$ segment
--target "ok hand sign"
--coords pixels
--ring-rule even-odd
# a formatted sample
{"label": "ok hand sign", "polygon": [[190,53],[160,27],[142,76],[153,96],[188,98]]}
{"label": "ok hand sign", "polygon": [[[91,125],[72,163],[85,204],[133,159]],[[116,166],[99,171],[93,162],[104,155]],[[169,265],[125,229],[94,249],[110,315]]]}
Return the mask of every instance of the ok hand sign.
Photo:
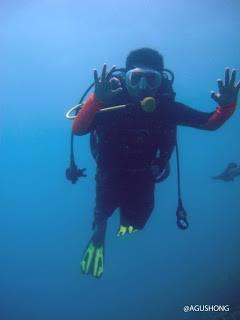
{"label": "ok hand sign", "polygon": [[240,82],[239,80],[235,86],[236,72],[236,70],[234,69],[230,71],[230,68],[226,68],[225,73],[225,82],[222,81],[224,80],[219,79],[217,80],[219,91],[220,92],[216,92],[212,91],[211,94],[212,99],[217,102],[218,105],[223,107],[228,105],[231,103],[237,104],[237,99],[240,87]]}
{"label": "ok hand sign", "polygon": [[120,92],[122,91],[121,83],[119,79],[115,77],[111,77],[116,68],[116,66],[112,67],[108,73],[107,70],[107,66],[108,65],[104,64],[101,77],[98,77],[98,75],[97,70],[94,70],[95,93],[96,98],[103,102],[105,102],[109,99],[116,95]]}

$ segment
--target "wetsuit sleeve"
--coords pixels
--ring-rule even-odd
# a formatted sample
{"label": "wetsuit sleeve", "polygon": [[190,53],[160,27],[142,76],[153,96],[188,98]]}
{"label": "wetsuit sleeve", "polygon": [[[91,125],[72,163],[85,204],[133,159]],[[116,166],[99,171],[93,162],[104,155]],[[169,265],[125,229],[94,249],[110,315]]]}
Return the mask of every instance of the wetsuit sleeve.
{"label": "wetsuit sleeve", "polygon": [[94,95],[95,94],[91,94],[83,106],[78,113],[75,119],[72,126],[72,130],[75,135],[83,135],[89,133],[91,130],[96,113],[100,110],[101,106],[100,100],[99,102]]}
{"label": "wetsuit sleeve", "polygon": [[236,105],[233,102],[228,105],[224,106],[218,106],[214,112],[206,113],[208,112],[202,112],[189,107],[185,105],[180,103],[176,103],[176,108],[175,113],[176,119],[176,124],[179,125],[188,126],[205,130],[215,130],[222,126],[231,116],[235,110]]}

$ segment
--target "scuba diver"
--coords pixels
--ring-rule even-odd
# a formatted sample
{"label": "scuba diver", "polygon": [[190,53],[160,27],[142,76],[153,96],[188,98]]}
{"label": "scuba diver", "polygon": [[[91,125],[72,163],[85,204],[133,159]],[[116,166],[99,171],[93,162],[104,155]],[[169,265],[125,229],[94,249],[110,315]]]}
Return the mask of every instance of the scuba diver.
{"label": "scuba diver", "polygon": [[240,165],[238,165],[235,163],[229,163],[226,169],[220,174],[216,176],[212,177],[212,179],[218,180],[222,180],[226,182],[233,181],[238,176],[240,176]]}
{"label": "scuba diver", "polygon": [[[93,225],[93,233],[81,259],[81,266],[82,272],[98,278],[102,276],[104,269],[104,258],[105,238],[108,219],[117,208],[120,214],[120,224],[117,236],[129,234],[144,228],[154,208],[154,197],[155,183],[166,178],[169,173],[169,161],[176,144],[176,132],[177,126],[187,126],[204,130],[217,130],[232,115],[236,107],[238,93],[240,86],[239,82],[235,86],[236,70],[225,69],[225,81],[217,79],[219,92],[212,92],[211,96],[218,106],[214,112],[202,112],[176,101],[171,81],[168,76],[169,70],[165,69],[162,55],[157,51],[150,48],[142,48],[130,52],[126,60],[126,67],[122,73],[116,74],[114,65],[108,73],[106,64],[104,64],[100,78],[94,69],[94,90],[75,117],[72,128],[73,134],[81,136],[90,133],[95,137],[95,147],[94,155],[97,165],[96,178],[96,200]],[[84,168],[78,174],[84,176]]]}

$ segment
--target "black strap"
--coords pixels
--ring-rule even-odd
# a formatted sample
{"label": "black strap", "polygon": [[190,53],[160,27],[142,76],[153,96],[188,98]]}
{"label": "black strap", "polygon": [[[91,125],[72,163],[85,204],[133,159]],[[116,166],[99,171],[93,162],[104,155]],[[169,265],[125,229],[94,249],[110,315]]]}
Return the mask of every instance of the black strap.
{"label": "black strap", "polygon": [[177,167],[177,179],[178,195],[178,201],[181,201],[182,203],[181,196],[181,191],[180,176],[180,164],[179,155],[179,151],[177,139],[176,137],[176,151]]}
{"label": "black strap", "polygon": [[176,213],[177,219],[177,225],[180,229],[184,230],[188,228],[189,224],[187,218],[187,214],[183,206],[183,204],[181,194],[181,190],[180,171],[180,167],[179,152],[178,143],[176,137],[176,150],[177,168],[177,176],[178,194],[178,205]]}

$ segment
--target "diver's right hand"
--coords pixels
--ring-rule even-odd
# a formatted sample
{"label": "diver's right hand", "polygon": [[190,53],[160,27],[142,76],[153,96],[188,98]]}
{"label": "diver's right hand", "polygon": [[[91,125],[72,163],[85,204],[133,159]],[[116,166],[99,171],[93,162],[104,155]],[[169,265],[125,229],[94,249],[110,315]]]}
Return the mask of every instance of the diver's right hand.
{"label": "diver's right hand", "polygon": [[116,68],[116,66],[112,67],[108,73],[107,70],[107,66],[108,65],[104,64],[101,77],[98,77],[98,74],[96,69],[94,70],[94,74],[95,90],[94,94],[97,99],[102,102],[106,102],[107,101],[114,96],[118,94],[122,91],[120,80],[115,77],[112,77],[112,74]]}

